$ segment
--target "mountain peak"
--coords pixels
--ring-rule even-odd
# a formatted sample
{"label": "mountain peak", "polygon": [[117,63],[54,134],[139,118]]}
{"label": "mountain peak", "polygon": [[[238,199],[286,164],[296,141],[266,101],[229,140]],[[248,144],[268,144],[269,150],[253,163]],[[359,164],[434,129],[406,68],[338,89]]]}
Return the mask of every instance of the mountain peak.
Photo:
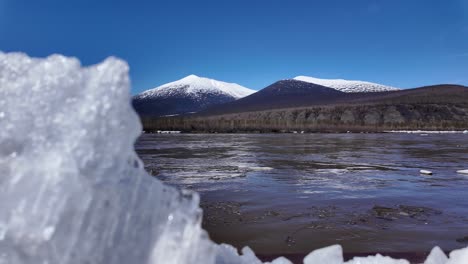
{"label": "mountain peak", "polygon": [[320,85],[335,89],[344,92],[348,93],[367,92],[377,92],[392,91],[401,90],[398,88],[384,85],[380,84],[363,81],[354,80],[334,79],[322,79],[313,77],[305,76],[298,76],[293,79],[297,80]]}
{"label": "mountain peak", "polygon": [[139,98],[165,97],[177,94],[178,95],[185,95],[193,97],[198,97],[204,94],[210,93],[213,94],[221,94],[238,99],[249,95],[255,92],[255,91],[234,83],[228,83],[191,74],[179,80],[165,84],[160,86],[143,92],[136,96]]}
{"label": "mountain peak", "polygon": [[191,79],[197,79],[202,78],[194,74],[191,74],[187,76],[182,79],[183,80],[184,79],[188,79],[186,80]]}
{"label": "mountain peak", "polygon": [[133,98],[133,105],[137,112],[143,115],[155,116],[174,115],[197,112],[211,106],[224,103],[231,102],[254,93],[255,91],[244,87],[234,83],[227,83],[191,74],[183,78],[140,93]]}

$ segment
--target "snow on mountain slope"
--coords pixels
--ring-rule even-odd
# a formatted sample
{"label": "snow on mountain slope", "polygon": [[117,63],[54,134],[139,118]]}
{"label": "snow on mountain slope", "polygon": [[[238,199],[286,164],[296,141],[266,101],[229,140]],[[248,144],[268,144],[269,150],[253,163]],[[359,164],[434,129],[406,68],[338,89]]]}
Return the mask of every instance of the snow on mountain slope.
{"label": "snow on mountain slope", "polygon": [[304,76],[298,76],[293,79],[306,82],[313,83],[332,88],[340,91],[349,93],[368,92],[375,92],[394,91],[401,90],[397,88],[369,82],[352,80],[334,79],[321,79],[312,77]]}
{"label": "snow on mountain slope", "polygon": [[206,78],[191,75],[181,79],[144,92],[138,95],[133,98],[133,106],[138,113],[143,116],[163,116],[185,114],[197,112],[216,105],[234,101],[254,93],[255,91],[233,83],[228,83]]}
{"label": "snow on mountain slope", "polygon": [[159,97],[167,97],[179,95],[189,95],[192,97],[197,98],[206,93],[219,94],[223,94],[227,96],[233,97],[233,99],[238,99],[249,95],[257,91],[246,88],[234,83],[227,83],[194,75],[190,75],[175,82],[168,83],[153,89],[148,90],[136,96],[139,99]]}

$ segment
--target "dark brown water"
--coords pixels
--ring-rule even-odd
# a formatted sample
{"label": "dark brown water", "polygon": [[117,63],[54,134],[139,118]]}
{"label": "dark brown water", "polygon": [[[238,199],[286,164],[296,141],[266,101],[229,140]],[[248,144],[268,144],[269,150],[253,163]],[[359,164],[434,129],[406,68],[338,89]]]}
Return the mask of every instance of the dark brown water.
{"label": "dark brown water", "polygon": [[[345,252],[424,252],[439,244],[445,251],[468,245],[468,176],[457,174],[457,170],[468,169],[468,135],[458,134],[451,135],[385,134],[173,134],[166,135],[145,134],[138,141],[136,147],[147,168],[168,184],[195,190],[200,193],[204,212],[204,226],[214,241],[228,243],[238,247],[251,246],[258,254],[272,254],[305,253],[317,248],[339,243],[344,247]],[[433,176],[420,175],[419,169],[433,170]]]}

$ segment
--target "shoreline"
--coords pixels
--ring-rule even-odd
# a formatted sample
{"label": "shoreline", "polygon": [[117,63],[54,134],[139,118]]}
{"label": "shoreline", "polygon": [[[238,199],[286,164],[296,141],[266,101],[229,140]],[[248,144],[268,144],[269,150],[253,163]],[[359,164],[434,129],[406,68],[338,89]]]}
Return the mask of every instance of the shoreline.
{"label": "shoreline", "polygon": [[468,130],[396,130],[374,131],[314,131],[299,131],[295,130],[289,131],[283,130],[285,131],[225,131],[221,132],[215,131],[194,131],[172,130],[155,130],[145,131],[145,130],[141,132],[144,134],[468,134]]}

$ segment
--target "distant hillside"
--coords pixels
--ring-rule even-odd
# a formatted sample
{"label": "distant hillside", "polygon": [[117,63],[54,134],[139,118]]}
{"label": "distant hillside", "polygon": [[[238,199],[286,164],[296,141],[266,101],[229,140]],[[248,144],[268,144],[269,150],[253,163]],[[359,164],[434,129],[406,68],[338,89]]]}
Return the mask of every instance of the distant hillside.
{"label": "distant hillside", "polygon": [[346,96],[346,93],[338,91],[334,89],[315,84],[294,80],[281,80],[251,95],[235,101],[209,108],[199,113],[202,115],[216,115],[228,113],[234,113],[278,109],[313,105],[316,104],[326,104],[335,101],[339,98]]}
{"label": "distant hillside", "polygon": [[[468,129],[468,87],[453,85],[438,85],[414,89],[377,93],[361,93],[349,94],[333,93],[323,87],[317,87],[317,96],[321,95],[325,96],[319,100],[304,100],[304,106],[290,107],[288,102],[290,99],[273,103],[269,102],[268,107],[273,104],[276,108],[254,111],[240,111],[241,106],[231,103],[230,107],[223,108],[224,113],[220,114],[220,109],[213,109],[198,115],[179,117],[155,118],[143,118],[143,123],[146,130],[175,130],[207,132],[270,131],[295,130],[314,131],[380,131],[392,129],[425,129],[429,130]],[[247,107],[254,100],[246,96]],[[275,94],[283,91],[284,83]],[[272,85],[271,92],[279,88]],[[234,109],[230,112],[225,112],[227,108]],[[297,88],[297,84],[289,82],[293,86]],[[305,90],[310,89],[304,86]],[[276,95],[270,98],[277,98]]]}

